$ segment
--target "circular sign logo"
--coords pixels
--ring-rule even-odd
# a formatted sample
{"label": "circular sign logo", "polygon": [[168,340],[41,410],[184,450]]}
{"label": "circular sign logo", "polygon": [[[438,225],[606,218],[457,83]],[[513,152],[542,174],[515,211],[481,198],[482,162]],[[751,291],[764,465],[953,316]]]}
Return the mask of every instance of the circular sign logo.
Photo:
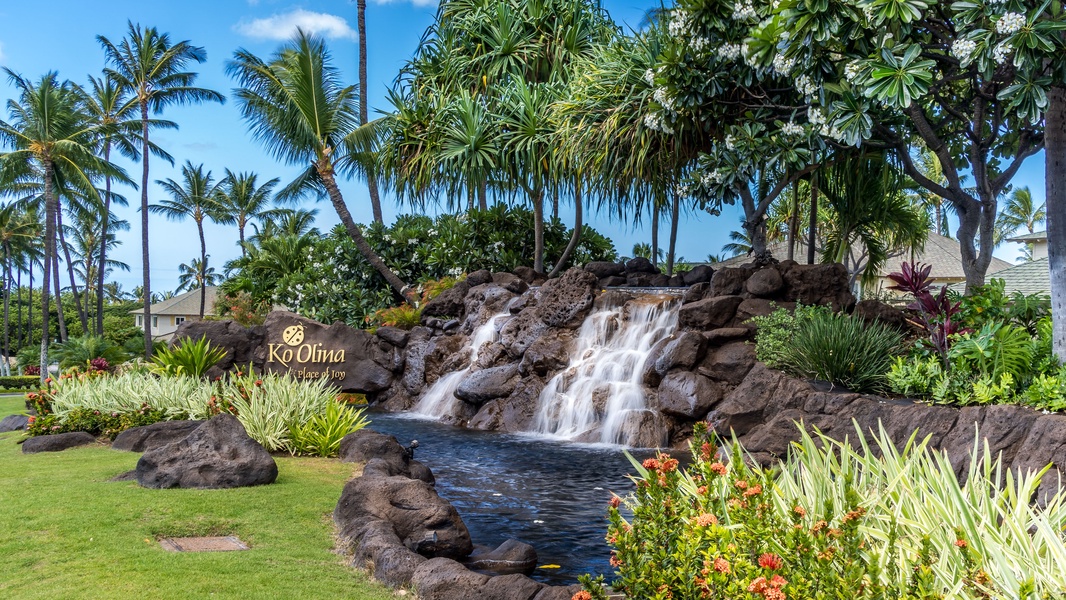
{"label": "circular sign logo", "polygon": [[282,337],[285,343],[291,346],[296,346],[302,343],[304,339],[304,330],[302,325],[295,325],[286,328],[283,332]]}

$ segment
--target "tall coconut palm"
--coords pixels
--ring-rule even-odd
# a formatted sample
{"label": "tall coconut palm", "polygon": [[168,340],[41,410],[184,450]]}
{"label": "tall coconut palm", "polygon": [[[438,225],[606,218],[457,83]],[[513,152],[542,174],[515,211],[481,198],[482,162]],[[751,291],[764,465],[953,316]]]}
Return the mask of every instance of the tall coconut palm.
{"label": "tall coconut palm", "polygon": [[183,263],[178,266],[179,275],[178,279],[179,285],[174,292],[180,292],[200,289],[202,294],[206,292],[206,287],[218,285],[223,279],[222,275],[216,272],[214,268],[208,266],[206,260],[202,260],[198,258],[194,258],[188,264]]}
{"label": "tall coconut palm", "polygon": [[[99,149],[105,161],[109,161],[113,149],[134,162],[140,161],[142,123],[139,117],[140,104],[129,88],[117,84],[113,78],[106,75],[98,78],[90,76],[86,95],[83,100],[85,109],[97,127]],[[105,176],[101,230],[110,231],[111,202],[127,207],[126,198],[112,192],[112,179]],[[103,294],[97,294],[95,328],[97,337],[103,335]],[[149,129],[177,129],[177,123],[158,119],[149,119],[148,123]],[[154,143],[148,142],[149,150],[158,157],[173,163],[173,158]],[[106,264],[109,241],[104,236],[100,240],[99,260]],[[102,289],[107,269],[100,269],[97,275],[96,289]]]}
{"label": "tall coconut palm", "polygon": [[245,234],[246,229],[252,219],[258,219],[266,210],[272,199],[272,191],[281,180],[275,177],[261,185],[257,185],[257,174],[249,172],[235,174],[226,168],[225,177],[219,182],[217,199],[218,211],[213,217],[216,222],[224,224],[236,224],[239,232],[239,242],[243,256],[247,254]]}
{"label": "tall coconut palm", "polygon": [[[216,91],[194,86],[198,74],[185,70],[193,63],[203,63],[206,59],[206,51],[188,41],[172,42],[168,34],[159,32],[155,27],[144,28],[129,21],[127,36],[116,45],[103,36],[96,37],[104,50],[106,59],[110,66],[105,72],[121,88],[127,90],[135,98],[140,109],[142,174],[141,183],[141,228],[143,279],[143,308],[146,327],[151,321],[151,293],[149,255],[148,195],[149,173],[149,111],[159,115],[169,105],[195,104],[212,101],[224,102],[224,96]],[[150,358],[153,352],[151,335],[145,335],[145,357]]]}
{"label": "tall coconut palm", "polygon": [[[359,62],[358,66],[359,88],[359,126],[366,125],[368,121],[368,93],[367,52],[366,29],[366,0],[356,0],[357,12],[357,30],[359,42]],[[371,171],[367,179],[369,193],[374,221],[378,223],[383,223],[383,219],[379,191],[375,174]]]}
{"label": "tall coconut palm", "polygon": [[279,193],[280,198],[295,198],[307,192],[328,196],[348,234],[361,254],[401,296],[413,295],[408,287],[372,249],[353,219],[336,180],[336,173],[368,172],[358,160],[372,148],[374,133],[371,125],[358,126],[357,95],[354,87],[343,87],[323,39],[299,30],[294,38],[277,51],[268,62],[241,48],[227,65],[227,72],[236,79],[240,87],[235,91],[242,113],[254,137],[277,158],[289,164],[307,165],[307,169]]}
{"label": "tall coconut palm", "polygon": [[13,255],[16,248],[37,235],[36,223],[27,220],[20,206],[13,202],[0,207],[0,248],[3,254],[3,311],[4,345],[3,350],[5,359],[0,367],[4,375],[10,375],[10,363],[6,358],[11,356],[10,333],[10,306],[11,286],[13,281],[12,272]]}
{"label": "tall coconut palm", "polygon": [[[0,155],[0,184],[7,182],[21,183],[40,182],[45,200],[45,239],[44,270],[46,274],[58,258],[56,250],[56,233],[59,192],[65,188],[78,189],[87,194],[95,193],[93,182],[98,176],[107,174],[128,181],[123,171],[114,165],[97,157],[94,152],[94,133],[90,120],[83,111],[80,90],[70,82],[60,82],[55,72],[46,73],[36,84],[5,68],[11,84],[19,93],[18,99],[8,101],[11,122],[0,121],[0,144],[12,149]],[[47,373],[49,283],[47,274],[42,282],[41,306],[42,310],[42,336],[40,359],[42,382]]]}
{"label": "tall coconut palm", "polygon": [[[1002,208],[996,220],[996,245],[1000,243],[1020,229],[1024,229],[1029,233],[1034,233],[1037,227],[1044,223],[1046,219],[1046,203],[1041,203],[1037,205],[1028,186],[1023,186],[1013,190],[1007,202]],[[1027,253],[1031,254],[1031,248],[1027,248]]]}
{"label": "tall coconut palm", "polygon": [[[189,217],[196,223],[201,249],[199,265],[202,270],[207,266],[206,240],[203,227],[204,221],[212,216],[220,213],[218,186],[209,170],[205,172],[202,164],[194,166],[189,160],[182,167],[182,183],[169,179],[156,181],[171,197],[157,204],[149,206],[150,211],[165,216],[168,220],[182,221]],[[206,303],[206,289],[201,286],[199,315],[202,320],[205,313]],[[201,273],[199,279],[203,281],[205,274]]]}

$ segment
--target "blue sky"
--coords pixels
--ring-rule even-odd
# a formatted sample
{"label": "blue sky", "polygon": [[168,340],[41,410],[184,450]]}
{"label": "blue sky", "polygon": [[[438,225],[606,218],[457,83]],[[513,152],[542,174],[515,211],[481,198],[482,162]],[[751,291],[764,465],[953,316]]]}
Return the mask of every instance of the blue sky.
{"label": "blue sky", "polygon": [[[209,60],[198,68],[200,85],[230,94],[233,84],[224,72],[224,65],[238,47],[266,57],[299,25],[327,36],[336,64],[350,83],[357,83],[357,49],[355,3],[346,0],[295,2],[284,0],[190,0],[176,2],[117,0],[59,1],[48,2],[0,2],[0,64],[34,81],[51,69],[62,77],[85,85],[88,74],[98,75],[105,64],[96,36],[101,34],[116,42],[124,36],[128,20],[169,32],[173,40],[187,40],[206,49]],[[188,159],[220,176],[224,170],[257,172],[262,180],[279,176],[285,184],[298,170],[278,163],[250,138],[233,101],[223,104],[170,108],[163,116],[180,124],[180,130],[161,133],[153,138],[176,158],[175,168],[157,159],[151,162],[151,179],[180,178],[180,165]],[[406,60],[412,55],[424,30],[431,23],[437,4],[431,0],[369,0],[367,14],[371,119],[375,109],[387,109],[385,93]],[[195,224],[170,222],[151,214],[151,259],[153,290],[173,289],[177,285],[178,265],[199,256]],[[738,227],[739,211],[730,207],[719,218],[696,212],[685,216],[679,230],[678,254],[694,261],[720,251],[729,231]],[[133,224],[113,258],[129,263],[131,271],[112,275],[128,291],[141,281],[139,216],[134,208],[119,208],[119,215]],[[610,222],[605,215],[588,215],[588,223],[612,238],[621,254],[629,254],[634,243],[651,241],[648,228]],[[223,263],[239,254],[236,228],[207,224],[209,263],[220,271]],[[647,9],[661,5],[657,0],[605,0],[602,5],[623,26],[637,26]],[[1043,156],[1030,157],[1015,179],[1016,185],[1030,185],[1036,198],[1044,199]],[[357,221],[369,222],[371,216],[365,184],[352,180],[341,187]],[[328,202],[308,203],[307,207],[319,209],[319,229],[327,230],[338,221]],[[391,221],[400,211],[391,198],[384,198],[386,221]],[[0,81],[0,102],[15,96],[7,80]],[[135,205],[139,203],[138,191],[128,188],[121,191]],[[1017,255],[1014,248],[1002,248],[997,254],[1010,261]],[[149,191],[152,203],[164,198],[154,182]],[[669,223],[660,226],[661,244],[665,249]],[[139,181],[139,166],[120,162]],[[563,220],[572,219],[564,209]]]}

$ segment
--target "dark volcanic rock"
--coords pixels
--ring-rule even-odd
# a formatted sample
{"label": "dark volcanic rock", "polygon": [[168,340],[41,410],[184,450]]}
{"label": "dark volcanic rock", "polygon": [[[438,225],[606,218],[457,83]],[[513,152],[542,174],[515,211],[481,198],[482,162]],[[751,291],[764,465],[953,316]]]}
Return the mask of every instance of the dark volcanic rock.
{"label": "dark volcanic rock", "polygon": [[533,268],[525,266],[519,266],[515,268],[514,273],[518,278],[530,285],[539,285],[544,282],[545,278],[543,274],[537,273]]}
{"label": "dark volcanic rock", "polygon": [[602,261],[594,261],[584,265],[584,270],[588,271],[599,279],[615,276],[624,275],[625,271],[625,265],[621,263]]}
{"label": "dark volcanic rock", "polygon": [[878,322],[894,328],[901,331],[907,331],[910,327],[908,324],[906,314],[901,310],[876,300],[864,300],[857,303],[853,312],[853,315],[860,318],[867,323]]}
{"label": "dark volcanic rock", "polygon": [[682,303],[687,304],[701,300],[707,295],[710,290],[710,284],[706,282],[701,282],[690,286],[684,293],[682,297]]}
{"label": "dark volcanic rock", "polygon": [[428,559],[405,547],[390,523],[379,520],[367,523],[358,536],[358,543],[353,547],[352,566],[367,569],[376,580],[393,587],[400,587],[408,584],[416,568]]}
{"label": "dark volcanic rock", "polygon": [[626,286],[639,288],[654,287],[660,275],[644,272],[631,272],[626,275]]}
{"label": "dark volcanic rock", "polygon": [[131,428],[119,433],[112,443],[112,449],[124,451],[143,452],[155,449],[183,439],[205,422],[203,421],[175,420],[177,421],[164,421],[145,426]]}
{"label": "dark volcanic rock", "polygon": [[659,274],[660,273],[659,269],[654,266],[649,259],[642,257],[636,257],[625,263],[625,271],[627,274],[640,273]]}
{"label": "dark volcanic rock", "polygon": [[498,430],[508,432],[528,431],[532,424],[538,406],[539,396],[545,385],[544,381],[535,375],[531,375],[518,380],[514,391],[509,397],[493,400],[483,405],[477,413],[468,423],[469,428],[484,430]]}
{"label": "dark volcanic rock", "polygon": [[739,324],[744,322],[753,317],[767,316],[783,304],[789,304],[787,303],[776,302],[760,298],[752,298],[743,300],[737,308],[735,321]]}
{"label": "dark volcanic rock", "polygon": [[494,550],[482,552],[475,552],[462,562],[469,569],[480,571],[489,571],[495,574],[510,574],[519,573],[527,575],[531,574],[536,568],[538,557],[536,550],[530,545],[509,538]]}
{"label": "dark volcanic rock", "polygon": [[216,321],[212,320],[203,320],[199,321],[186,321],[178,327],[171,343],[173,345],[184,339],[195,341],[205,337],[212,346],[226,349],[226,354],[207,375],[212,377],[220,375],[224,371],[237,367],[244,367],[257,360],[254,350],[265,343],[266,330],[261,327],[246,328],[231,320]]}
{"label": "dark volcanic rock", "polygon": [[611,276],[599,279],[599,285],[601,288],[625,286],[628,281],[626,277],[620,276]]}
{"label": "dark volcanic rock", "polygon": [[183,439],[144,453],[137,464],[137,480],[140,485],[151,488],[228,488],[268,484],[277,478],[278,470],[275,461],[259,443],[249,437],[236,417],[228,414],[221,414],[207,421]]}
{"label": "dark volcanic rock", "polygon": [[385,326],[376,328],[375,335],[392,345],[399,348],[404,348],[407,344],[410,335],[408,331],[397,327]]}
{"label": "dark volcanic rock", "polygon": [[420,600],[470,600],[484,597],[481,593],[482,587],[490,580],[489,576],[471,571],[456,561],[448,558],[433,558],[420,565],[414,572],[411,579],[411,585],[418,590],[418,596]]}
{"label": "dark volcanic rock", "polygon": [[708,283],[712,280],[714,269],[707,265],[697,265],[688,272],[683,275],[684,284],[689,286],[701,283]]}
{"label": "dark volcanic rock", "polygon": [[785,273],[786,299],[808,305],[831,305],[834,310],[849,310],[855,303],[855,299],[849,288],[847,269],[837,262],[828,264],[802,265],[793,266]]}
{"label": "dark volcanic rock", "polygon": [[465,307],[464,300],[471,286],[467,281],[461,281],[451,288],[447,289],[435,298],[426,303],[422,309],[422,316],[453,317],[463,317]]}
{"label": "dark volcanic rock", "polygon": [[339,322],[329,326],[290,312],[274,311],[267,316],[263,326],[265,333],[263,342],[254,353],[256,365],[267,371],[291,374],[300,379],[328,379],[342,391],[371,394],[383,391],[392,384],[393,376],[391,369],[381,365],[392,365],[394,360],[391,348],[387,351],[382,347],[383,342],[374,335]]}
{"label": "dark volcanic rock", "polygon": [[482,270],[475,271],[469,274],[465,280],[469,287],[472,288],[481,285],[491,283],[493,282],[493,275],[490,271],[482,269]]}
{"label": "dark volcanic rock", "polygon": [[345,436],[341,441],[339,448],[339,457],[342,462],[360,462],[365,463],[375,458],[381,459],[393,466],[399,473],[407,470],[410,458],[404,447],[397,441],[395,437],[364,428]]}
{"label": "dark volcanic rock", "polygon": [[703,335],[709,347],[717,347],[731,341],[743,340],[751,338],[755,330],[744,327],[733,327],[731,328],[721,328],[703,332]]}
{"label": "dark volcanic rock", "polygon": [[725,326],[733,320],[737,309],[743,300],[740,296],[718,296],[682,305],[679,314],[679,324],[683,327],[699,330],[707,330],[720,328]]}
{"label": "dark volcanic rock", "polygon": [[679,274],[674,274],[676,275],[671,276],[668,283],[669,287],[685,287],[684,279],[683,275]]}
{"label": "dark volcanic rock", "polygon": [[492,274],[494,284],[498,285],[511,292],[519,295],[525,293],[529,288],[529,284],[512,273],[501,272]]}
{"label": "dark volcanic rock", "polygon": [[569,270],[560,277],[547,282],[541,287],[536,308],[537,315],[542,322],[551,327],[579,327],[592,304],[596,294],[598,281],[595,275],[576,268]]}
{"label": "dark volcanic rock", "polygon": [[1025,472],[1035,472],[1050,464],[1055,468],[1045,475],[1037,491],[1035,500],[1039,503],[1044,503],[1049,496],[1057,491],[1059,484],[1059,477],[1066,473],[1066,415],[1053,414],[1039,416],[1034,422],[1025,439],[1020,445],[1010,468]]}
{"label": "dark volcanic rock", "polygon": [[655,287],[666,287],[670,285],[670,277],[664,274],[659,274],[653,276],[650,281],[650,286]]}
{"label": "dark volcanic rock", "polygon": [[80,431],[48,435],[36,436],[28,438],[22,445],[22,452],[28,454],[46,452],[56,452],[65,450],[70,448],[96,443],[96,438],[89,433]]}
{"label": "dark volcanic rock", "polygon": [[706,377],[690,371],[676,371],[666,375],[658,389],[659,406],[661,411],[668,414],[688,419],[696,420],[704,418],[711,408],[722,400],[723,394],[721,387]]}
{"label": "dark volcanic rock", "polygon": [[745,283],[745,288],[747,292],[756,297],[761,298],[768,298],[776,296],[780,292],[784,286],[784,281],[777,269],[772,266],[769,266],[758,270],[749,277]]}
{"label": "dark volcanic rock", "polygon": [[473,372],[460,383],[455,392],[455,396],[464,401],[479,406],[491,400],[509,396],[516,387],[518,375],[518,366],[513,364],[499,366]]}
{"label": "dark volcanic rock", "polygon": [[23,430],[27,429],[29,417],[25,415],[9,415],[0,420],[0,433]]}
{"label": "dark volcanic rock", "polygon": [[563,369],[569,364],[570,354],[574,335],[572,330],[550,330],[533,342],[524,353],[518,370],[523,376],[533,373],[542,376]]}
{"label": "dark volcanic rock", "polygon": [[712,352],[708,352],[698,368],[700,373],[713,379],[735,385],[739,384],[748,375],[756,361],[754,344],[746,342],[730,342]]}
{"label": "dark volcanic rock", "polygon": [[674,368],[690,369],[702,359],[705,345],[705,339],[700,333],[689,331],[678,332],[662,349],[661,353],[654,361],[656,371],[663,375]]}
{"label": "dark volcanic rock", "polygon": [[334,519],[340,529],[341,535],[350,539],[357,539],[363,528],[373,521],[384,521],[391,524],[396,534],[407,549],[426,557],[446,557],[460,559],[468,555],[473,549],[467,528],[453,506],[439,496],[430,484],[402,476],[383,476],[366,473],[346,483],[334,512]]}
{"label": "dark volcanic rock", "polygon": [[724,267],[714,272],[711,281],[711,296],[740,295],[744,290],[744,284],[754,271],[752,267]]}

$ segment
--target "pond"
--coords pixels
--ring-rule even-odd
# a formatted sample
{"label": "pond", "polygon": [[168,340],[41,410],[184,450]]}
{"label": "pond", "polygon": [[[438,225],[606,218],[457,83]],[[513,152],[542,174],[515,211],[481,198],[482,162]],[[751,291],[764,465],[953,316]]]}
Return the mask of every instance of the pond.
{"label": "pond", "polygon": [[[405,446],[412,440],[420,442],[414,457],[433,469],[438,493],[456,507],[468,528],[475,544],[495,547],[510,537],[533,546],[539,554],[539,566],[532,578],[555,585],[575,583],[579,574],[604,574],[610,579],[609,548],[604,540],[607,526],[606,507],[613,492],[623,496],[634,489],[627,475],[634,471],[620,448],[571,443],[532,436],[470,430],[404,415],[371,413],[371,429],[394,436]],[[639,459],[651,455],[647,450],[634,453]],[[560,568],[543,568],[555,564]]]}

